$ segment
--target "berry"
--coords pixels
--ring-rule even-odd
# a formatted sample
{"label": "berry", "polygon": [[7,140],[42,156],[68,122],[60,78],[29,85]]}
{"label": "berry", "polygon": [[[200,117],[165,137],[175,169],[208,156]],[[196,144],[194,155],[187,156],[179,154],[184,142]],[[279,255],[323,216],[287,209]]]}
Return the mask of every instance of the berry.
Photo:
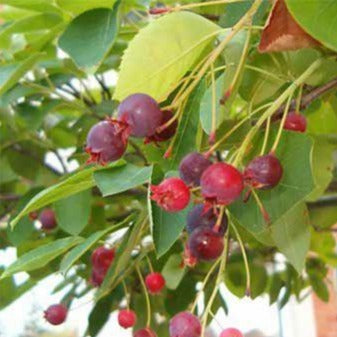
{"label": "berry", "polygon": [[120,121],[127,124],[130,130],[130,134],[135,137],[146,137],[153,136],[160,125],[162,121],[162,113],[159,106],[155,100],[151,97],[145,94],[138,93],[129,96],[123,100],[119,106],[118,111],[118,117]]}
{"label": "berry", "polygon": [[[154,135],[150,136],[145,139],[145,144],[152,142],[162,142],[172,138],[176,131],[178,124],[177,120],[175,120],[175,121],[162,131],[156,131]],[[163,112],[162,110],[162,119],[161,126],[162,126],[166,123],[173,117],[173,113],[172,112],[168,110],[164,110]]]}
{"label": "berry", "polygon": [[199,186],[200,184],[200,179],[203,173],[208,167],[212,165],[212,162],[204,157],[203,155],[197,152],[192,152],[183,158],[180,164],[179,169],[180,177],[186,184],[190,185]]}
{"label": "berry", "polygon": [[228,164],[224,163],[216,163],[208,167],[204,172],[201,178],[201,188],[202,194],[208,203],[209,202],[223,205],[227,205],[231,203],[239,197],[244,187],[242,174],[234,167]]}
{"label": "berry", "polygon": [[44,317],[50,324],[55,325],[59,325],[63,323],[66,319],[68,311],[67,307],[66,307],[62,304],[57,304],[47,307],[49,308],[45,311],[44,312]]}
{"label": "berry", "polygon": [[188,214],[186,228],[188,233],[192,233],[195,229],[200,228],[206,228],[213,229],[220,234],[224,234],[228,226],[228,218],[224,212],[222,220],[219,228],[214,228],[217,221],[217,217],[214,212],[212,208],[205,211],[205,207],[202,203],[198,205],[194,206]]}
{"label": "berry", "polygon": [[51,209],[44,209],[41,213],[39,217],[42,227],[42,229],[46,230],[50,230],[54,229],[57,225],[55,214],[53,210]]}
{"label": "berry", "polygon": [[182,210],[188,206],[190,199],[190,193],[189,189],[186,185],[182,180],[178,178],[172,177],[173,178],[168,178],[163,181],[157,186],[151,185],[152,196],[152,200],[156,201],[159,206],[168,212],[177,212]]}
{"label": "berry", "polygon": [[244,337],[242,333],[238,330],[233,328],[228,328],[230,329],[226,329],[221,333],[220,337]]}
{"label": "berry", "polygon": [[254,188],[261,189],[269,189],[275,187],[280,181],[282,177],[283,173],[283,169],[281,163],[274,155],[270,154],[268,155],[260,156],[253,159],[247,166],[244,172],[244,179],[246,183]]}
{"label": "berry", "polygon": [[169,329],[170,337],[200,337],[201,335],[201,326],[200,322],[198,318],[192,314],[188,312],[181,312],[174,316],[171,320],[169,325]]}
{"label": "berry", "polygon": [[148,275],[147,275],[145,280],[146,286],[148,290],[151,294],[156,294],[160,292],[163,288],[165,285],[165,280],[163,276],[159,273],[157,272],[153,272]]}
{"label": "berry", "polygon": [[96,162],[103,165],[109,162],[115,161],[122,157],[126,149],[127,145],[128,133],[127,126],[124,124],[115,120],[109,119],[111,120],[102,121],[94,125],[90,130],[87,136],[87,141],[86,152],[90,154],[90,157],[87,163]]}
{"label": "berry", "polygon": [[92,254],[91,259],[94,268],[98,270],[108,270],[115,256],[115,250],[113,249],[109,249],[103,246],[96,248]]}
{"label": "berry", "polygon": [[144,328],[146,329],[141,329],[137,331],[133,334],[133,337],[157,337],[156,333],[151,329],[149,328]]}
{"label": "berry", "polygon": [[118,322],[120,326],[126,329],[134,326],[136,322],[137,317],[135,312],[131,310],[120,310],[118,314]]}
{"label": "berry", "polygon": [[190,250],[195,257],[201,260],[209,261],[218,258],[222,254],[224,247],[223,236],[218,233],[214,232],[214,230],[207,228],[198,228],[191,234],[188,241],[188,245]]}
{"label": "berry", "polygon": [[98,287],[103,283],[105,276],[107,272],[107,270],[101,269],[97,269],[93,268],[90,280],[90,282],[94,287]]}
{"label": "berry", "polygon": [[297,113],[292,112],[287,115],[284,126],[284,129],[299,132],[305,132],[307,127],[307,122],[306,118],[303,114]]}

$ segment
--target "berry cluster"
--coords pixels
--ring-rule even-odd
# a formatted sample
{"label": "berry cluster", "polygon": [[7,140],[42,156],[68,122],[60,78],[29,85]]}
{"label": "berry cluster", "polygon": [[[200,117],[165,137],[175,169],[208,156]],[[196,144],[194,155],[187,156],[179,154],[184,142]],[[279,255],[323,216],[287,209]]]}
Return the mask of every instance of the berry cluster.
{"label": "berry cluster", "polygon": [[126,150],[129,136],[140,138],[145,138],[144,143],[154,142],[156,143],[165,141],[169,139],[174,135],[177,125],[176,121],[161,130],[160,127],[168,122],[173,116],[172,111],[162,111],[156,101],[151,96],[144,94],[138,93],[129,96],[122,101],[118,107],[118,119],[109,118],[94,125],[89,132],[87,136],[87,142],[86,151],[90,156],[88,162],[96,162],[103,165],[109,162],[115,161],[122,157]]}

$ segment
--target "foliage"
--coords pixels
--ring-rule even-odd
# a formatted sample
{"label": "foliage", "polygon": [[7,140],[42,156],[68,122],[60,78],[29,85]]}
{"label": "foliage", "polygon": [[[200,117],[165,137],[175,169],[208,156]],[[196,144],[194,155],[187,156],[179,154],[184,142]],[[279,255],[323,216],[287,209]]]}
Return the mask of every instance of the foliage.
{"label": "foliage", "polygon": [[[3,7],[0,13],[0,215],[0,249],[16,247],[18,258],[12,265],[0,271],[0,309],[4,308],[34,286],[40,279],[61,271],[65,280],[54,292],[60,291],[73,284],[66,296],[69,306],[74,297],[80,296],[84,284],[93,289],[89,282],[91,270],[90,254],[102,241],[116,246],[116,257],[96,295],[89,321],[88,334],[96,336],[109,317],[110,311],[116,310],[125,298],[122,283],[127,285],[131,307],[144,309],[144,299],[139,284],[137,268],[145,275],[153,268],[163,273],[168,285],[163,297],[151,299],[152,313],[160,312],[167,319],[179,311],[191,309],[198,295],[196,284],[204,281],[206,309],[202,317],[203,324],[207,324],[209,310],[230,310],[219,292],[214,293],[215,277],[237,296],[242,297],[249,291],[252,299],[267,293],[271,304],[277,302],[283,307],[293,295],[300,301],[303,290],[311,287],[323,300],[327,300],[327,267],[337,265],[336,245],[330,230],[337,220],[336,195],[337,93],[336,21],[337,5],[334,0],[325,1],[284,0],[291,15],[305,32],[319,42],[313,48],[302,49],[284,44],[279,52],[261,54],[258,50],[262,27],[273,9],[269,1],[260,0],[234,3],[197,1],[103,0],[98,1],[62,0],[0,0]],[[186,236],[184,229],[189,208],[177,213],[167,213],[150,199],[150,184],[157,184],[165,177],[177,176],[180,161],[188,152],[197,151],[210,155],[212,160],[221,160],[234,164],[241,172],[254,156],[274,149],[283,166],[285,176],[275,189],[259,190],[245,202],[241,198],[227,208],[231,227],[226,237],[229,241],[229,256],[210,263],[199,263],[193,268],[182,266]],[[151,94],[165,109],[172,110],[178,122],[176,134],[167,142],[144,144],[139,138],[130,141],[123,159],[105,166],[86,165],[85,141],[87,133],[94,124],[108,117],[115,117],[119,101],[136,92]],[[281,120],[288,107],[307,116],[308,126],[306,134],[282,130]],[[56,212],[58,228],[48,232],[42,231],[33,220],[34,214],[49,206]],[[152,325],[161,337],[168,337],[167,322],[157,322],[153,316]],[[22,285],[15,284],[13,274],[26,271],[30,278]],[[282,269],[271,267],[277,264],[279,252],[287,259]],[[162,15],[149,14],[150,8],[168,8]],[[200,190],[194,189],[194,199],[200,200]],[[139,312],[139,324],[145,324],[145,316]],[[269,216],[269,222],[265,219],[260,202]],[[110,80],[117,74],[117,82]]]}

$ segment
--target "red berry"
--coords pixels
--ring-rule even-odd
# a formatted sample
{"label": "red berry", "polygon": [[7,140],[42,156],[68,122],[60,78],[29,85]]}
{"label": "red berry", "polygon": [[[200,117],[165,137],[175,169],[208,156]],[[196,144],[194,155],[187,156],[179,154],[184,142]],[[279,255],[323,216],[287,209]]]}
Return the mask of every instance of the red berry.
{"label": "red berry", "polygon": [[93,267],[98,270],[108,270],[115,256],[115,250],[113,249],[109,249],[103,246],[102,246],[95,249],[92,254],[91,259]]}
{"label": "red berry", "polygon": [[147,137],[151,136],[155,134],[156,130],[160,125],[162,121],[162,113],[158,104],[153,98],[148,95],[144,94],[138,93],[129,96],[123,100],[119,106],[118,111],[118,118],[129,126],[130,130],[130,134],[135,137]]}
{"label": "red berry", "polygon": [[151,329],[149,328],[144,328],[146,329],[141,329],[135,332],[134,331],[133,337],[157,337],[156,333]]}
{"label": "red berry", "polygon": [[157,186],[153,185],[151,186],[152,196],[152,200],[156,201],[159,206],[168,212],[177,212],[182,210],[188,206],[190,199],[190,193],[189,189],[186,185],[182,180],[178,178],[172,177],[173,178],[168,178],[163,181]]}
{"label": "red berry", "polygon": [[170,337],[200,337],[201,335],[201,326],[200,322],[198,318],[192,314],[188,312],[181,312],[174,316],[171,320],[169,325],[169,329]]}
{"label": "red berry", "polygon": [[274,155],[270,154],[268,155],[260,156],[253,159],[247,166],[244,172],[244,179],[247,184],[255,188],[260,189],[269,189],[275,187],[280,181],[282,177],[283,173],[283,169],[281,163]]}
{"label": "red berry", "polygon": [[187,184],[189,185],[200,186],[200,179],[203,173],[208,167],[212,165],[212,162],[204,157],[203,155],[197,152],[192,152],[183,158],[180,164],[179,169],[181,179]]}
{"label": "red berry", "polygon": [[222,254],[224,247],[223,236],[218,233],[214,232],[214,230],[207,228],[198,228],[191,234],[188,241],[188,245],[190,250],[195,257],[201,260],[209,261],[218,258]]}
{"label": "red berry", "polygon": [[124,124],[115,120],[105,120],[107,121],[102,121],[94,125],[89,132],[87,136],[87,143],[86,152],[90,154],[90,158],[87,162],[96,162],[103,165],[109,162],[115,161],[122,157],[126,149],[127,145],[128,133],[127,126]]}
{"label": "red berry", "polygon": [[186,228],[188,233],[192,233],[195,229],[200,228],[206,228],[213,229],[220,234],[224,234],[228,226],[228,219],[226,214],[224,213],[221,221],[220,228],[215,228],[216,223],[217,221],[217,217],[214,212],[213,208],[205,211],[205,207],[202,203],[198,205],[194,206],[188,214],[187,219]]}
{"label": "red berry", "polygon": [[164,288],[165,284],[165,280],[163,276],[159,273],[157,272],[153,272],[146,276],[145,282],[148,290],[151,294],[156,294],[158,293]]}
{"label": "red berry", "polygon": [[[175,121],[162,131],[158,132],[157,130],[154,135],[150,136],[145,139],[145,144],[152,142],[162,142],[167,140],[173,137],[176,131],[178,124],[177,120],[175,120]],[[162,119],[161,126],[162,126],[166,123],[173,117],[173,113],[172,112],[168,110],[164,110],[163,112],[162,110]]]}
{"label": "red berry", "polygon": [[201,188],[202,194],[207,201],[210,202],[223,205],[227,205],[231,203],[239,197],[244,187],[242,174],[234,167],[228,164],[224,163],[215,163],[208,167],[204,172],[201,178]]}
{"label": "red berry", "polygon": [[135,312],[131,310],[120,310],[118,314],[118,322],[120,326],[126,329],[134,326],[136,322],[137,317]]}
{"label": "red berry", "polygon": [[306,118],[303,114],[297,113],[292,112],[287,115],[284,126],[284,129],[289,130],[300,132],[305,132],[307,127],[307,122]]}
{"label": "red berry", "polygon": [[46,230],[50,230],[54,229],[57,225],[55,214],[53,210],[51,209],[44,209],[41,213],[39,217],[42,227],[42,229]]}
{"label": "red berry", "polygon": [[95,287],[99,287],[103,282],[107,272],[107,270],[101,269],[97,269],[93,268],[90,280],[90,283]]}
{"label": "red berry", "polygon": [[63,323],[66,319],[68,311],[67,307],[66,307],[62,304],[57,304],[47,307],[49,308],[45,311],[44,312],[44,317],[50,324],[55,325],[59,325]]}
{"label": "red berry", "polygon": [[244,337],[242,333],[238,330],[233,328],[228,328],[230,329],[226,329],[221,333],[220,337]]}

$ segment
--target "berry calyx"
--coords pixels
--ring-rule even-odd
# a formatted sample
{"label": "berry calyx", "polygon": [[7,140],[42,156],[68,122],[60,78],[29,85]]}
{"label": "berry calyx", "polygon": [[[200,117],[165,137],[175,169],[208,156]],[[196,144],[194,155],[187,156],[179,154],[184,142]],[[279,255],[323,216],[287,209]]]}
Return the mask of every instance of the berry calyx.
{"label": "berry calyx", "polygon": [[133,337],[157,337],[156,333],[151,329],[149,328],[144,328],[146,329],[141,329],[135,332],[134,331]]}
{"label": "berry calyx", "polygon": [[164,278],[161,274],[157,272],[153,272],[146,276],[145,281],[146,286],[148,290],[151,294],[156,294],[160,292],[164,288],[165,284],[166,283]]}
{"label": "berry calyx", "polygon": [[221,337],[244,337],[242,333],[238,330],[234,328],[231,328],[223,330],[220,336]]}
{"label": "berry calyx", "polygon": [[200,337],[201,335],[201,326],[200,322],[198,318],[192,314],[188,312],[181,312],[174,316],[171,320],[169,325],[169,329],[170,337]]}
{"label": "berry calyx", "polygon": [[269,189],[275,187],[280,181],[282,177],[283,173],[283,169],[281,164],[279,160],[272,154],[267,154],[269,155],[259,156],[253,159],[247,166],[244,172],[244,179],[246,184],[254,188],[259,189]]}
{"label": "berry calyx", "polygon": [[48,307],[48,309],[44,311],[44,317],[50,324],[55,325],[59,325],[63,323],[66,319],[68,311],[67,307],[62,304],[56,304]]}
{"label": "berry calyx", "polygon": [[190,236],[188,242],[188,246],[192,254],[198,259],[208,261],[213,260],[219,257],[223,253],[224,245],[223,236],[209,228],[197,228]]}
{"label": "berry calyx", "polygon": [[186,225],[186,229],[188,233],[192,233],[195,229],[200,228],[207,228],[212,229],[220,234],[224,234],[228,226],[228,219],[226,214],[224,212],[219,228],[215,228],[215,226],[217,221],[217,217],[212,207],[208,210],[205,210],[205,207],[202,203],[193,207],[188,214],[187,219]]}
{"label": "berry calyx", "polygon": [[89,132],[87,136],[87,141],[86,152],[91,155],[87,163],[91,163],[94,162],[99,164],[104,165],[109,162],[115,161],[122,157],[126,149],[129,132],[127,126],[123,123],[116,120],[109,119],[109,120],[99,122],[92,127]]}
{"label": "berry calyx", "polygon": [[151,190],[152,194],[151,199],[155,201],[163,209],[168,212],[177,212],[182,210],[188,206],[190,199],[190,193],[189,189],[186,185],[182,180],[178,178],[172,177],[173,178],[168,178],[163,181],[158,185],[151,185]]}
{"label": "berry calyx", "polygon": [[162,113],[158,104],[153,98],[148,95],[140,93],[138,93],[129,96],[123,100],[119,106],[118,111],[118,116],[119,120],[128,125],[129,130],[131,135],[135,137],[147,137],[151,136],[155,134],[156,130],[160,125],[162,121]]}
{"label": "berry calyx", "polygon": [[54,211],[51,209],[44,209],[41,213],[39,217],[39,221],[41,222],[42,229],[47,230],[51,230],[57,227],[57,223]]}
{"label": "berry calyx", "polygon": [[128,310],[127,309],[119,311],[118,316],[118,322],[120,326],[126,329],[134,326],[136,322],[137,318],[136,313],[132,310]]}
{"label": "berry calyx", "polygon": [[307,121],[306,117],[303,114],[292,112],[287,115],[284,126],[284,129],[294,131],[303,133],[306,131],[307,127]]}
{"label": "berry calyx", "polygon": [[[151,143],[149,142],[154,142],[156,143],[166,141],[174,136],[175,133],[178,125],[177,119],[173,122],[167,127],[161,131],[156,130],[155,134],[146,138],[144,142],[146,144]],[[162,110],[162,121],[160,126],[162,126],[168,122],[173,116],[173,115],[172,111],[168,110],[164,110],[163,112]]]}
{"label": "berry calyx", "polygon": [[184,248],[183,257],[183,265],[191,268],[195,267],[198,262],[198,260],[192,253],[187,243]]}
{"label": "berry calyx", "polygon": [[244,187],[243,178],[242,174],[233,166],[225,163],[215,163],[210,166],[206,169],[202,175],[201,180],[201,189],[203,197],[205,198],[207,203],[213,203],[221,205],[227,205],[231,203],[237,199],[240,195]]}
{"label": "berry calyx", "polygon": [[180,177],[186,184],[196,186],[200,186],[200,179],[203,173],[208,167],[212,165],[212,162],[204,157],[203,155],[197,152],[192,152],[183,158],[180,164],[179,169]]}
{"label": "berry calyx", "polygon": [[93,252],[91,258],[92,263],[94,268],[99,269],[107,270],[110,266],[115,256],[115,251],[114,249],[110,249],[103,246],[96,248]]}

